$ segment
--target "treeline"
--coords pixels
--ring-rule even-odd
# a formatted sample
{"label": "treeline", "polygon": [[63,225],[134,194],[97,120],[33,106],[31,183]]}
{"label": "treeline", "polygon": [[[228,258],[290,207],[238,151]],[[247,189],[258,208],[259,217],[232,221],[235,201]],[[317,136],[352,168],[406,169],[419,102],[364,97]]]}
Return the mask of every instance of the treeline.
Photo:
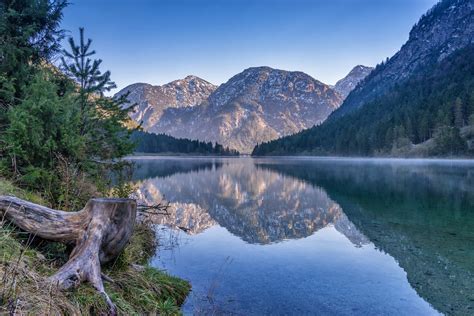
{"label": "treeline", "polygon": [[179,139],[163,134],[156,134],[139,131],[135,131],[132,135],[132,139],[136,144],[135,152],[144,153],[178,154],[212,155],[225,156],[238,156],[239,152],[235,150],[227,148],[220,144],[216,143],[185,139]]}
{"label": "treeline", "polygon": [[120,163],[113,163],[116,159],[133,152],[134,145],[130,138],[131,131],[128,114],[129,109],[125,98],[115,99],[105,97],[104,93],[115,87],[110,72],[101,70],[101,59],[95,59],[91,40],[85,37],[84,30],[80,29],[78,40],[70,37],[66,48],[60,46],[65,33],[60,26],[64,8],[68,5],[66,0],[3,0],[0,4],[0,176],[11,179],[17,185],[39,192],[55,207],[66,209],[78,208],[91,196],[105,191],[108,183],[105,175],[119,168]]}
{"label": "treeline", "polygon": [[[406,81],[395,86],[386,93],[358,109],[343,115],[332,115],[321,125],[278,140],[256,146],[252,155],[312,154],[319,155],[401,155],[421,149],[420,154],[432,156],[455,155],[473,155],[472,146],[474,123],[474,44],[454,53],[440,62],[433,60],[429,66],[419,70]],[[343,111],[344,104],[340,107]]]}

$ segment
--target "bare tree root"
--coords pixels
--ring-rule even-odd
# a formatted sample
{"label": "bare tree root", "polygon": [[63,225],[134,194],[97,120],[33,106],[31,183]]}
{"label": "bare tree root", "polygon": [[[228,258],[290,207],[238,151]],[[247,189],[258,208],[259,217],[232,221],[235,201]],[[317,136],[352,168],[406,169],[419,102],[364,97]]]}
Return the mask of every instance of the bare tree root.
{"label": "bare tree root", "polygon": [[68,261],[53,275],[49,278],[49,282],[60,289],[65,290],[76,287],[83,282],[88,282],[103,296],[110,308],[111,314],[116,314],[116,308],[104,289],[103,280],[104,276],[101,272],[101,264],[108,262],[117,257],[127,244],[132,234],[136,218],[137,205],[134,199],[91,199],[80,212],[68,212],[55,210],[10,196],[0,196],[0,216],[8,220],[21,229],[44,239],[66,243],[73,243],[75,246]]}

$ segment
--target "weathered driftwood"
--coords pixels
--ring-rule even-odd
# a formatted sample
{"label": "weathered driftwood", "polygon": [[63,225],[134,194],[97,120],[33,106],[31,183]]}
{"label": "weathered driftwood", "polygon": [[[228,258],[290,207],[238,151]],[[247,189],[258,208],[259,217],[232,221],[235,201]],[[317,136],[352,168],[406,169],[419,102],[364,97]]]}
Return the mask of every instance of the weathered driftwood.
{"label": "weathered driftwood", "polygon": [[91,199],[80,212],[67,212],[55,210],[10,196],[0,196],[0,215],[21,229],[44,239],[66,243],[74,243],[74,248],[69,259],[49,280],[55,286],[63,290],[72,288],[87,280],[95,289],[101,293],[111,308],[111,313],[115,313],[115,307],[104,289],[101,272],[101,265],[117,257],[129,241],[136,218],[137,206],[135,201],[130,199]]}

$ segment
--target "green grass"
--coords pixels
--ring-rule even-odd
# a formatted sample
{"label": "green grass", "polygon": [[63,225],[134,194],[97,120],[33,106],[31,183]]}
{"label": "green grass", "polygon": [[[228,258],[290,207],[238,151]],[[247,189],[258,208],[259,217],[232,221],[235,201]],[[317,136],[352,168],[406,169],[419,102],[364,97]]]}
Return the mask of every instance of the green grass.
{"label": "green grass", "polygon": [[[56,315],[60,314],[79,315],[94,315],[107,314],[108,308],[102,297],[91,287],[87,284],[83,284],[73,291],[67,292],[54,291],[46,284],[45,279],[56,271],[67,259],[66,247],[62,244],[43,241],[33,243],[27,234],[20,232],[7,223],[2,223],[0,230],[0,314],[41,314]],[[186,281],[170,275],[147,265],[156,248],[155,234],[151,227],[142,223],[136,225],[134,232],[129,243],[122,254],[113,262],[102,268],[103,272],[115,282],[105,282],[106,291],[116,305],[119,313],[123,315],[146,315],[150,314],[179,315],[180,311],[179,307],[184,301],[190,290],[190,284]],[[0,195],[12,195],[38,203],[44,203],[39,195],[19,189],[8,181],[0,179]]]}
{"label": "green grass", "polygon": [[0,195],[13,195],[20,198],[27,200],[34,203],[41,204],[45,204],[45,202],[39,194],[36,194],[19,188],[9,181],[0,178]]}

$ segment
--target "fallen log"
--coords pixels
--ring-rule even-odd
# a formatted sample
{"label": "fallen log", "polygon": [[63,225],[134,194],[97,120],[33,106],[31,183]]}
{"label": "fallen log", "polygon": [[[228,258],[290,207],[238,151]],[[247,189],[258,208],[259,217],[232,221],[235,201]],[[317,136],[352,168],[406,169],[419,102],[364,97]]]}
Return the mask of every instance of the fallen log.
{"label": "fallen log", "polygon": [[111,314],[116,314],[115,306],[105,291],[103,284],[101,270],[101,264],[108,262],[117,257],[127,244],[133,231],[136,217],[137,207],[135,200],[129,199],[117,199],[95,198],[90,200],[80,212],[68,212],[55,210],[10,196],[0,196],[0,216],[25,231],[44,239],[74,245],[68,261],[53,275],[47,280],[63,291],[76,287],[82,282],[88,282],[103,296],[110,308]]}

